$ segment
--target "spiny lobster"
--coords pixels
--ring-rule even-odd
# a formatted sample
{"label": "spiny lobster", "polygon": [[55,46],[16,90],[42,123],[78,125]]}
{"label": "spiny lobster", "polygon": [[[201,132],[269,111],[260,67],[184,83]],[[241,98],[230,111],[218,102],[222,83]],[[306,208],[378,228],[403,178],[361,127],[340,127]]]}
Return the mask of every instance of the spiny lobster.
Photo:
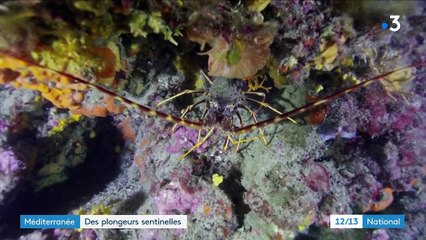
{"label": "spiny lobster", "polygon": [[[180,158],[184,158],[193,151],[203,145],[216,129],[227,135],[224,148],[226,150],[229,143],[236,144],[236,151],[241,143],[251,141],[259,138],[266,144],[262,128],[266,126],[287,120],[294,121],[291,117],[295,116],[325,104],[344,95],[357,90],[375,82],[385,79],[391,75],[400,71],[410,68],[416,68],[426,66],[426,62],[415,64],[384,73],[361,82],[347,88],[285,113],[282,113],[268,104],[264,102],[265,94],[261,92],[245,91],[240,91],[236,81],[223,78],[215,78],[211,80],[203,73],[206,80],[210,85],[210,89],[205,91],[197,90],[185,90],[157,104],[157,107],[163,104],[183,95],[196,93],[203,94],[202,99],[186,107],[182,113],[181,117],[173,116],[146,106],[119,95],[107,88],[93,83],[82,78],[46,67],[4,52],[0,52],[0,62],[5,59],[10,58],[18,61],[21,66],[15,66],[14,69],[3,69],[0,75],[0,78],[5,78],[4,70],[13,71],[15,75],[20,73],[20,69],[27,67],[34,67],[46,70],[79,84],[83,84],[104,93],[112,96],[116,99],[137,109],[152,117],[157,117],[175,124],[199,130],[198,138],[198,142]],[[257,120],[255,112],[242,103],[245,101],[251,101],[271,110],[278,114],[272,118],[261,121]],[[200,103],[205,103],[206,107],[203,113],[201,122],[184,119],[187,113]],[[247,111],[254,122],[254,124],[244,125],[238,109],[243,109]],[[241,140],[241,134],[259,129],[260,136],[250,139]],[[262,102],[247,96],[256,95],[263,98]],[[235,125],[233,120],[236,115],[240,122],[239,126]],[[207,128],[207,133],[201,137],[201,131]],[[232,135],[238,135],[238,140],[234,140]]]}

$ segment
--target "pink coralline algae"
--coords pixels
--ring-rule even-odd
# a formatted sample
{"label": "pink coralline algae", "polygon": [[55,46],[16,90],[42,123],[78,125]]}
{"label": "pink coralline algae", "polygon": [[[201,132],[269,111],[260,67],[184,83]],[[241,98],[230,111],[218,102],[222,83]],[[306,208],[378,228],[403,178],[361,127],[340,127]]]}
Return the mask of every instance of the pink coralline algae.
{"label": "pink coralline algae", "polygon": [[413,107],[409,107],[405,109],[405,111],[400,114],[397,119],[393,122],[392,127],[394,130],[399,131],[404,130],[404,129],[412,124],[414,119],[416,115],[416,109]]}
{"label": "pink coralline algae", "polygon": [[271,217],[272,213],[272,209],[269,203],[260,196],[258,192],[257,193],[255,189],[249,189],[244,195],[245,202],[250,206],[250,209],[254,211],[259,216],[268,218]]}
{"label": "pink coralline algae", "polygon": [[[196,143],[197,145],[198,137],[198,130],[188,129],[184,127],[179,127],[175,133],[174,135],[175,139],[175,143],[173,144],[168,145],[166,149],[168,153],[178,153],[182,151],[182,149],[187,150],[191,149]],[[208,140],[200,147],[195,150],[197,153],[201,153],[205,152],[208,148],[209,144]]]}
{"label": "pink coralline algae", "polygon": [[163,183],[159,184],[155,184],[151,189],[151,194],[155,196],[153,198],[158,210],[158,214],[189,214],[194,213],[197,209],[202,203],[204,194],[207,191],[204,189],[195,187],[190,185],[190,175],[184,173],[187,171],[183,170],[184,174],[179,176],[173,176],[170,182],[163,186],[162,187]]}
{"label": "pink coralline algae", "polygon": [[154,200],[160,214],[184,214],[195,211],[201,203],[201,199],[194,198],[193,194],[184,191],[180,186],[179,182],[171,182],[163,187],[159,192],[154,198]]}
{"label": "pink coralline algae", "polygon": [[389,174],[391,180],[396,180],[400,178],[401,178],[401,169],[397,164],[399,159],[398,148],[399,147],[394,144],[390,143],[387,143],[385,147],[384,151],[387,157],[386,158],[385,165],[384,167]]}
{"label": "pink coralline algae", "polygon": [[37,230],[29,234],[24,235],[19,238],[21,240],[33,240],[37,239],[38,240],[45,239],[58,240],[69,239],[92,240],[98,239],[97,235],[93,229],[86,229],[79,231],[78,231],[71,229],[45,229],[41,230]]}
{"label": "pink coralline algae", "polygon": [[0,119],[0,133],[4,133],[8,130],[9,124],[7,121],[7,120]]}
{"label": "pink coralline algae", "polygon": [[6,149],[0,148],[0,173],[7,175],[12,174],[22,169],[23,168],[23,164],[16,156],[12,150],[8,150]]}
{"label": "pink coralline algae", "polygon": [[384,229],[379,229],[374,231],[371,239],[374,240],[386,240],[390,239],[388,234],[386,230]]}
{"label": "pink coralline algae", "polygon": [[324,168],[321,164],[314,162],[310,162],[303,170],[303,175],[308,187],[314,191],[328,192],[329,190],[329,175],[325,167]]}
{"label": "pink coralline algae", "polygon": [[392,100],[386,101],[382,101],[387,97],[385,93],[381,94],[374,94],[367,96],[366,101],[367,110],[370,114],[371,118],[367,131],[370,135],[375,136],[380,135],[389,131],[398,132],[403,131],[413,125],[416,117],[416,113],[420,110],[413,106],[402,108],[393,101]]}

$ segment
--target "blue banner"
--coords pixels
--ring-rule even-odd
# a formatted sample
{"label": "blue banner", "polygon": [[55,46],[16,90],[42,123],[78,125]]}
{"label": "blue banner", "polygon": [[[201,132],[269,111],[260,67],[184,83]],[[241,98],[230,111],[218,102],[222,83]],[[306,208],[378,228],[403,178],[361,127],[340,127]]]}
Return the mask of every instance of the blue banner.
{"label": "blue banner", "polygon": [[80,228],[80,215],[20,215],[20,228],[33,229],[42,229],[42,228],[46,229],[51,228],[51,229],[58,228],[66,228],[71,229]]}
{"label": "blue banner", "polygon": [[405,216],[403,215],[363,215],[363,228],[404,228],[405,226]]}

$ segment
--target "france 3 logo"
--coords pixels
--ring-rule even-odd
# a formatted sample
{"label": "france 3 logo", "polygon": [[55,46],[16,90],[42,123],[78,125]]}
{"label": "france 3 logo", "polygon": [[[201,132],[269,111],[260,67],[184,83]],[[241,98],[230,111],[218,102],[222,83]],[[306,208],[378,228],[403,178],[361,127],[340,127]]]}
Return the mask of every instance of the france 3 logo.
{"label": "france 3 logo", "polygon": [[390,31],[397,32],[401,27],[401,25],[399,21],[398,21],[400,17],[400,15],[390,15],[390,19],[392,20],[392,26],[389,28],[389,25],[388,23],[384,22],[383,22],[381,26],[382,26],[382,29],[386,29],[390,28],[389,29]]}

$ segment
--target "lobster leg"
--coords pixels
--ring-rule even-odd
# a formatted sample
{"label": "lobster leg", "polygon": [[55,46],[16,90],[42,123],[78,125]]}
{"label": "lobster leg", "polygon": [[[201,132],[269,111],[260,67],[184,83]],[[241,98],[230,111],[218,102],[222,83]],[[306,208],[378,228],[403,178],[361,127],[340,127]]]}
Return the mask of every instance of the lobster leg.
{"label": "lobster leg", "polygon": [[[196,106],[206,101],[206,99],[203,99],[199,101],[186,107],[184,111],[182,113],[180,118],[182,118],[183,119],[189,111],[190,111]],[[172,131],[173,133],[176,129],[178,125],[179,124],[175,123],[172,129]]]}
{"label": "lobster leg", "polygon": [[202,74],[208,83],[211,85],[213,84],[212,80],[203,72],[205,71],[201,71]]}
{"label": "lobster leg", "polygon": [[235,151],[236,153],[239,149],[239,146],[243,143],[251,142],[256,140],[260,138],[257,136],[252,138],[246,139],[241,139],[241,135],[239,135],[238,140],[234,140],[229,134],[227,137],[227,143],[224,148],[225,152],[226,151],[229,144],[230,143],[236,145],[237,145]]}
{"label": "lobster leg", "polygon": [[178,159],[181,160],[185,158],[187,156],[193,151],[198,148],[202,146],[213,133],[215,129],[214,127],[212,128],[211,128],[203,139],[196,144],[189,150],[183,155]]}
{"label": "lobster leg", "polygon": [[232,138],[228,135],[225,141],[223,149],[225,152],[227,150],[229,143],[231,139]]}
{"label": "lobster leg", "polygon": [[241,128],[242,127],[244,126],[244,123],[241,115],[239,111],[237,109],[236,113],[237,111],[237,116],[239,120]]}
{"label": "lobster leg", "polygon": [[196,90],[192,90],[186,89],[188,90],[185,90],[177,94],[162,101],[157,104],[156,107],[158,107],[174,99],[184,95],[195,93],[205,93],[205,91]]}
{"label": "lobster leg", "polygon": [[[244,105],[238,105],[242,108],[246,110],[250,114],[256,124],[258,122],[256,116],[255,112],[246,106]],[[265,138],[263,130],[260,128],[259,127],[260,137],[262,141],[266,146],[267,142]]]}
{"label": "lobster leg", "polygon": [[247,94],[256,95],[262,97],[262,102],[265,102],[266,98],[266,97],[265,93],[261,92],[245,91],[247,92],[243,92],[243,94]]}
{"label": "lobster leg", "polygon": [[[280,115],[284,114],[283,113],[274,108],[267,103],[265,102],[259,101],[251,98],[247,98],[245,99],[256,103],[257,103],[263,107],[265,107],[275,112]],[[288,116],[288,120],[289,120],[294,123],[297,124],[299,124],[295,120],[289,117]]]}

